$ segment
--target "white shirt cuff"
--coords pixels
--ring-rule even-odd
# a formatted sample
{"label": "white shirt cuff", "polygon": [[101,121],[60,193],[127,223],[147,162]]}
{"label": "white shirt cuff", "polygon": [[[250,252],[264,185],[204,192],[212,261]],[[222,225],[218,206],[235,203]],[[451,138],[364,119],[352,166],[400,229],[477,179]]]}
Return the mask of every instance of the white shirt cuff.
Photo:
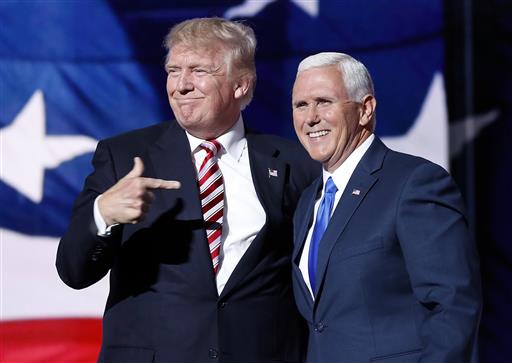
{"label": "white shirt cuff", "polygon": [[102,195],[100,195],[95,199],[94,204],[93,211],[94,215],[94,219],[97,229],[97,235],[103,237],[110,236],[112,232],[111,233],[112,228],[118,225],[117,223],[110,226],[107,226],[99,210],[98,202]]}

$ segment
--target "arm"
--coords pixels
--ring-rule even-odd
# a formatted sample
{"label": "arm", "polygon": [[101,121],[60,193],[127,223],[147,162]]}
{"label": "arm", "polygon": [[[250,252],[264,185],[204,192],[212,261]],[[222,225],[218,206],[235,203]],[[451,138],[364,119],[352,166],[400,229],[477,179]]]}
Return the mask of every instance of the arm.
{"label": "arm", "polygon": [[178,182],[142,177],[144,166],[142,160],[136,156],[134,160],[134,167],[127,175],[117,180],[110,150],[100,141],[93,159],[94,172],[86,180],[84,188],[74,205],[70,224],[67,232],[61,240],[58,248],[56,265],[61,278],[65,283],[74,288],[84,288],[100,280],[112,266],[115,256],[121,245],[121,232],[118,226],[110,236],[98,236],[98,229],[94,216],[94,204],[96,199],[99,213],[108,226],[130,223],[135,224],[143,219],[154,199],[152,189],[158,188],[173,189],[181,187]]}
{"label": "arm", "polygon": [[98,145],[92,161],[94,169],[93,173],[88,176],[85,182],[84,187],[74,204],[70,223],[66,232],[59,244],[57,253],[56,266],[60,277],[68,286],[79,289],[84,288],[100,280],[110,269],[115,254],[120,245],[120,236],[121,232],[118,227],[110,237],[101,237],[97,235],[97,230],[93,216],[93,207],[95,199],[117,181],[110,153],[105,144],[101,141]]}
{"label": "arm", "polygon": [[414,294],[425,311],[419,326],[420,333],[424,348],[421,362],[444,363],[463,363],[470,362],[475,346],[481,307],[481,290],[479,274],[478,258],[475,244],[470,236],[463,210],[461,196],[450,176],[442,168],[430,163],[425,163],[417,167],[412,173],[402,193],[397,218],[397,234],[402,247]]}

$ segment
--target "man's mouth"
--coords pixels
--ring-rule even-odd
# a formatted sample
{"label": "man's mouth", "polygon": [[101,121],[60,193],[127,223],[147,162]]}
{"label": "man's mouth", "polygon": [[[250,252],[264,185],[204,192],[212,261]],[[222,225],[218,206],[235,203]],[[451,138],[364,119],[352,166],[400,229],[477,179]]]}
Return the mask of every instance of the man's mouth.
{"label": "man's mouth", "polygon": [[327,130],[319,130],[321,131],[308,132],[307,135],[311,138],[318,138],[326,135],[330,132]]}
{"label": "man's mouth", "polygon": [[180,98],[182,99],[177,99],[176,98],[177,102],[182,103],[187,103],[194,102],[200,99],[198,98]]}

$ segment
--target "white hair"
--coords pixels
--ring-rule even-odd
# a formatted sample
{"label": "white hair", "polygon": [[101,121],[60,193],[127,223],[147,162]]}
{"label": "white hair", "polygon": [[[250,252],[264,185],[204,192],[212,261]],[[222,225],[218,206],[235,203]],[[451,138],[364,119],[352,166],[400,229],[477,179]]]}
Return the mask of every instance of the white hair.
{"label": "white hair", "polygon": [[341,73],[343,82],[349,97],[353,101],[359,102],[363,100],[363,97],[369,94],[375,97],[373,82],[371,77],[366,67],[360,62],[347,54],[334,52],[323,52],[308,57],[302,60],[298,66],[297,75],[301,72],[311,68],[330,66],[334,65],[338,67]]}

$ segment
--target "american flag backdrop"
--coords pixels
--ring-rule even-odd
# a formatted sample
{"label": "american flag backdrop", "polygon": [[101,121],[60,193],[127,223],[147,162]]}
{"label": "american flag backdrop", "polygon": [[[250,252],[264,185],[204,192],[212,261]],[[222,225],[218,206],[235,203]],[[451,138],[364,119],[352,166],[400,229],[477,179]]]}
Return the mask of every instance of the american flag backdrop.
{"label": "american flag backdrop", "polygon": [[[494,28],[511,34],[512,13],[505,1],[475,1],[468,6],[466,1],[418,0],[371,1],[347,0],[256,0],[237,1],[175,0],[28,0],[24,1],[2,0],[0,4],[0,362],[94,362],[101,338],[101,317],[108,289],[107,279],[82,291],[71,290],[59,280],[54,266],[57,243],[68,222],[72,204],[91,168],[90,161],[98,139],[173,118],[165,93],[164,50],[161,42],[172,24],[192,17],[215,16],[243,20],[254,28],[258,39],[257,60],[258,81],[254,100],[244,113],[244,119],[253,128],[295,139],[291,115],[291,89],[299,61],[305,56],[322,51],[347,52],[365,63],[375,79],[377,102],[377,133],[391,148],[422,156],[452,170],[466,197],[474,230],[481,249],[486,303],[482,327],[482,362],[507,362],[512,356],[510,339],[511,314],[506,312],[512,304],[510,281],[494,287],[494,280],[512,281],[512,251],[501,223],[507,221],[500,207],[511,194],[505,180],[510,180],[510,153],[497,152],[511,137],[512,72],[505,67],[512,57],[512,46],[505,36],[486,43],[475,35],[479,30],[491,36]],[[479,46],[500,61],[475,57]],[[499,17],[488,15],[483,24],[477,22],[481,12],[499,11]],[[479,174],[485,167],[485,175],[503,178],[493,182]],[[485,65],[488,73],[478,74],[475,65]],[[499,185],[506,191],[500,194],[493,189]],[[501,86],[492,88],[493,79]]]}

